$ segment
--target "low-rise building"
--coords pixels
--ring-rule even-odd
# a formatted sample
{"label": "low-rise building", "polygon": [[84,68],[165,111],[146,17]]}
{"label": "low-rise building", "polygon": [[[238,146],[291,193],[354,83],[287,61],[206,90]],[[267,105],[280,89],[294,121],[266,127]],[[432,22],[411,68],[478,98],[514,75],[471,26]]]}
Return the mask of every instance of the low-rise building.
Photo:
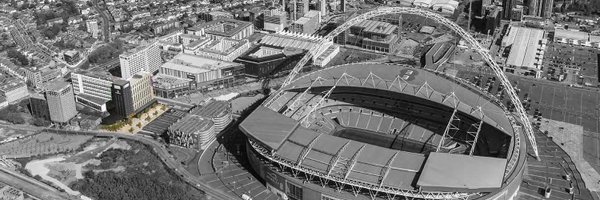
{"label": "low-rise building", "polygon": [[251,45],[247,39],[239,40],[232,39],[226,38],[222,38],[224,39],[217,40],[203,41],[198,43],[193,46],[188,46],[184,49],[184,53],[192,54],[225,61],[232,61],[241,55],[249,49]]}
{"label": "low-rise building", "polygon": [[155,96],[166,98],[175,98],[182,94],[189,92],[192,87],[192,79],[182,78],[176,77],[163,74],[158,74],[155,76],[153,76],[153,85]]}
{"label": "low-rise building", "polygon": [[203,29],[205,34],[212,39],[217,40],[224,38],[240,40],[244,39],[250,36],[254,33],[254,28],[252,23],[238,20],[222,18],[223,19],[219,19],[198,25],[191,29],[194,30]]}
{"label": "low-rise building", "polygon": [[300,60],[303,55],[304,57],[304,51],[300,49],[288,47],[286,48],[264,45],[257,45],[252,49],[245,54],[237,58],[235,61],[236,62],[244,64],[245,74],[248,75],[259,78],[261,77],[265,77],[277,71],[279,71],[293,68],[296,62]]}
{"label": "low-rise building", "polygon": [[19,80],[15,78],[7,78],[3,77],[4,79],[0,81],[0,94],[2,94],[6,99],[7,103],[11,104],[25,98],[29,96],[29,93],[26,84]]}
{"label": "low-rise building", "polygon": [[164,64],[160,68],[160,73],[163,74],[180,78],[191,79],[194,84],[193,88],[202,88],[211,90],[215,87],[225,87],[235,83],[243,71],[243,65],[238,63],[231,62],[213,59],[195,55],[181,53],[177,55],[170,61]]}

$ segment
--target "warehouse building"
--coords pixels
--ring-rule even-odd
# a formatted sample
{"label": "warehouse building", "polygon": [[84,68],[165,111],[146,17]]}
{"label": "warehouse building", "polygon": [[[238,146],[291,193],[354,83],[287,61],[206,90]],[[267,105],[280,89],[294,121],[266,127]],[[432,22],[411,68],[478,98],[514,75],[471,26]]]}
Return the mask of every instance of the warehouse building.
{"label": "warehouse building", "polygon": [[510,52],[506,61],[507,68],[503,69],[507,72],[518,73],[524,75],[529,75],[537,78],[541,78],[542,72],[542,63],[546,41],[544,38],[544,31],[545,30],[511,26],[508,35],[503,38],[502,42],[502,46],[505,50]]}

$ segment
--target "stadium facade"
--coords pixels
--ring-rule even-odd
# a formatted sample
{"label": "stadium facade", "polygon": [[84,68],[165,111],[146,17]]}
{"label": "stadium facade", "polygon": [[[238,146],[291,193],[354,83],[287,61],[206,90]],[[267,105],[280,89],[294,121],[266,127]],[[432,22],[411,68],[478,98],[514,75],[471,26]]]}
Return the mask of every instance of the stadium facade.
{"label": "stadium facade", "polygon": [[310,73],[295,80],[270,97],[241,123],[239,127],[248,137],[246,148],[250,164],[269,189],[285,199],[515,199],[521,182],[525,164],[525,134],[515,134],[523,129],[501,102],[466,82],[429,71],[404,65],[373,63],[358,63],[337,66]]}

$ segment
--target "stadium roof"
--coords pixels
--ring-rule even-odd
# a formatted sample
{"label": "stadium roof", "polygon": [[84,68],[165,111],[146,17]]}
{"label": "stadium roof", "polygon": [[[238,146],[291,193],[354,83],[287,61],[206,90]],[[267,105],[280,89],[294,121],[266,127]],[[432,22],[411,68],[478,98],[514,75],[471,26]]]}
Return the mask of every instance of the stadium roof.
{"label": "stadium roof", "polygon": [[[425,70],[407,67],[402,65],[373,63],[359,63],[332,67],[311,73],[297,79],[291,84],[283,89],[302,88],[306,88],[310,86],[314,80],[320,77],[325,80],[321,81],[319,87],[330,87],[345,73],[355,78],[348,78],[348,82],[342,80],[337,86],[344,86],[368,88],[384,90],[415,96],[446,105],[450,107],[455,107],[460,111],[471,115],[478,119],[481,118],[488,124],[499,129],[512,136],[513,134],[513,128],[503,109],[494,103],[485,98],[480,93],[462,86],[455,82]],[[405,81],[403,77],[407,75],[408,71],[412,71]],[[454,92],[454,97],[449,96]],[[478,110],[480,106],[482,113]]]}
{"label": "stadium roof", "polygon": [[429,155],[417,183],[424,191],[470,192],[473,190],[491,192],[501,187],[506,163],[506,159],[455,154],[440,153],[432,152]]}
{"label": "stadium roof", "polygon": [[[318,132],[300,125],[299,121],[263,106],[260,106],[242,122],[239,127],[248,137],[257,142],[279,157],[306,169],[336,177],[340,180],[356,181],[372,185],[410,190],[415,190],[415,184],[418,180],[423,188],[456,191],[483,192],[499,188],[498,178],[502,181],[505,164],[505,159],[490,159],[475,156],[471,157],[453,156],[449,154],[430,154],[430,159],[424,154],[395,150]],[[335,80],[347,80],[338,82],[338,87],[372,88],[415,96],[443,104],[478,118],[482,118],[486,123],[512,135],[512,127],[501,108],[485,99],[478,93],[428,71],[398,65],[380,64],[361,64],[338,65],[300,77],[282,90],[300,90],[309,86],[318,77],[323,78],[318,87],[331,87]],[[439,182],[432,181],[439,173],[441,178]],[[271,98],[290,98],[285,95],[278,95]],[[469,170],[479,176],[469,176]],[[453,177],[462,175],[459,180]]]}

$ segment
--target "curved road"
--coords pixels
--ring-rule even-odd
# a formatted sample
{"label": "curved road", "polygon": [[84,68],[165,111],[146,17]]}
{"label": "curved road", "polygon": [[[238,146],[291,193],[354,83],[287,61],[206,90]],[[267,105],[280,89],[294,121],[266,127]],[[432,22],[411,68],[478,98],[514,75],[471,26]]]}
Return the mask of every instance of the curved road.
{"label": "curved road", "polygon": [[230,200],[231,199],[241,199],[241,198],[224,192],[220,190],[213,188],[198,178],[193,175],[182,166],[179,162],[175,161],[172,155],[170,155],[164,145],[153,139],[147,137],[115,132],[89,131],[71,131],[55,129],[44,129],[44,131],[56,133],[71,134],[78,134],[91,135],[99,137],[115,137],[121,139],[133,140],[144,144],[150,146],[157,156],[162,160],[165,165],[171,169],[177,174],[186,182],[196,188],[205,192],[209,196],[216,199]]}

